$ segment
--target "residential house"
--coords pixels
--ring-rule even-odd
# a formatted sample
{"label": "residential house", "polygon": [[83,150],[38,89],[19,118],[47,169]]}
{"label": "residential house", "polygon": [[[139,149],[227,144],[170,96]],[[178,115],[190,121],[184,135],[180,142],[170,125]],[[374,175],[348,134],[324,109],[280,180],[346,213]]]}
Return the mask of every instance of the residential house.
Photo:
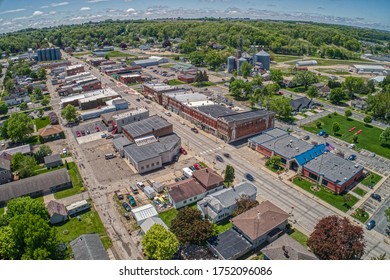
{"label": "residential house", "polygon": [[203,169],[197,170],[193,172],[193,178],[195,178],[201,185],[206,191],[206,195],[210,193],[215,192],[218,190],[221,190],[224,186],[223,184],[224,180],[222,177],[213,170],[209,168],[205,168]]}
{"label": "residential house", "polygon": [[109,260],[108,255],[98,234],[95,233],[91,234],[84,234],[75,239],[70,242],[70,244],[73,254],[74,260]]}
{"label": "residential house", "polygon": [[56,140],[64,137],[63,131],[60,126],[61,125],[49,125],[41,129],[39,129],[39,134],[43,139],[44,143],[45,142]]}
{"label": "residential house", "polygon": [[351,101],[351,106],[356,109],[361,110],[363,111],[367,109],[367,102],[365,100],[361,99],[356,99]]}
{"label": "residential house", "polygon": [[47,169],[54,168],[62,165],[63,163],[60,155],[58,154],[54,154],[56,155],[51,155],[44,157],[44,162]]}
{"label": "residential house", "polygon": [[208,218],[214,223],[216,223],[231,216],[233,212],[237,209],[237,201],[245,195],[252,200],[256,199],[257,192],[257,188],[251,183],[247,181],[244,181],[231,188],[225,188],[221,190],[208,195],[197,203],[197,208],[201,211],[202,215]]}
{"label": "residential house", "polygon": [[0,155],[6,154],[12,156],[17,153],[21,153],[24,155],[31,155],[32,153],[32,148],[30,144],[26,144],[26,145],[19,146],[11,148],[1,151],[0,150]]}
{"label": "residential house", "polygon": [[68,220],[68,215],[65,207],[64,204],[60,203],[56,201],[53,200],[48,203],[47,207],[50,218],[50,222],[52,225],[64,222]]}
{"label": "residential house", "polygon": [[312,105],[312,101],[309,98],[305,97],[300,97],[296,99],[292,99],[290,102],[290,104],[292,108],[292,112],[295,113],[301,112],[305,110],[310,109]]}
{"label": "residential house", "polygon": [[[3,157],[0,157],[0,184],[10,183],[12,180],[11,161]],[[3,153],[3,155],[8,155],[5,153]]]}

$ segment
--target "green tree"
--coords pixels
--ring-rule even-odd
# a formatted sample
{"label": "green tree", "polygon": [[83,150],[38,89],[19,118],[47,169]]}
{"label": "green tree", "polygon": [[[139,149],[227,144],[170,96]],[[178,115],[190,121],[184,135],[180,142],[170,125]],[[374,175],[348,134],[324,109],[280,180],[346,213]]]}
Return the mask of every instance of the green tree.
{"label": "green tree", "polygon": [[274,169],[280,169],[281,165],[281,157],[279,156],[272,156],[267,160],[266,164]]}
{"label": "green tree", "polygon": [[189,56],[189,58],[192,64],[199,67],[204,65],[205,54],[203,52],[195,51],[196,52],[192,52]]}
{"label": "green tree", "polygon": [[0,102],[0,115],[4,115],[8,113],[8,105],[4,102]]}
{"label": "green tree", "polygon": [[342,88],[334,88],[336,89],[332,89],[329,96],[330,101],[335,104],[339,104],[345,97],[345,96],[344,92]]}
{"label": "green tree", "polygon": [[69,122],[74,122],[76,120],[77,114],[76,108],[73,105],[69,104],[62,110],[62,116]]}
{"label": "green tree", "polygon": [[278,84],[274,83],[272,83],[267,85],[266,86],[267,94],[271,95],[276,94],[278,93],[276,92],[278,92],[280,88]]}
{"label": "green tree", "polygon": [[38,153],[40,156],[45,157],[51,154],[52,154],[52,150],[48,145],[44,144],[39,147]]}
{"label": "green tree", "polygon": [[319,92],[318,88],[312,85],[313,86],[309,86],[307,91],[306,93],[307,97],[311,98],[309,99],[312,100],[313,98],[317,98],[319,96]]}
{"label": "green tree", "polygon": [[243,80],[239,79],[236,79],[230,83],[229,86],[229,90],[232,94],[232,95],[236,97],[240,97],[242,94],[243,90],[245,86],[245,82]]}
{"label": "green tree", "polygon": [[205,58],[205,62],[209,65],[212,70],[215,70],[221,67],[221,65],[225,62],[226,58],[223,57],[220,52],[212,50],[207,52]]}
{"label": "green tree", "polygon": [[354,135],[352,141],[354,143],[358,143],[358,136],[356,135]]}
{"label": "green tree", "polygon": [[42,89],[40,87],[36,87],[35,89],[34,87],[33,93],[36,99],[39,100],[43,99],[44,98]]}
{"label": "green tree", "polygon": [[21,178],[25,178],[30,177],[34,174],[34,168],[35,168],[37,164],[34,158],[30,156],[25,156],[20,153],[16,153],[12,158],[12,167],[13,171],[18,173]]}
{"label": "green tree", "polygon": [[252,85],[254,86],[258,86],[259,87],[263,84],[263,80],[262,76],[261,76],[257,74],[253,77],[252,81]]}
{"label": "green tree", "polygon": [[232,216],[237,216],[244,212],[245,212],[254,207],[260,204],[259,203],[257,200],[252,200],[248,195],[244,194],[238,199],[236,201],[237,208],[233,211]]}
{"label": "green tree", "polygon": [[387,220],[387,222],[389,222],[390,224],[390,207],[386,209],[385,212],[385,216]]}
{"label": "green tree", "polygon": [[33,199],[30,197],[19,197],[21,198],[16,198],[11,200],[7,203],[7,207],[6,218],[9,220],[16,216],[21,215],[28,213],[39,216],[43,219],[47,220],[49,217],[48,211],[43,202],[39,201],[40,200]]}
{"label": "green tree", "polygon": [[372,117],[370,116],[365,116],[363,120],[366,124],[368,124],[372,122]]}
{"label": "green tree", "polygon": [[11,227],[9,226],[3,226],[1,227],[0,228],[0,259],[11,260],[12,260],[16,259],[19,253],[18,250],[17,245],[14,238],[14,233]]}
{"label": "green tree", "polygon": [[45,98],[41,100],[41,105],[43,106],[47,106],[50,102],[50,101],[49,97],[45,96],[47,97],[43,97]]}
{"label": "green tree", "polygon": [[283,75],[281,70],[270,70],[270,77],[271,81],[280,85],[283,83]]}
{"label": "green tree", "polygon": [[333,122],[332,127],[332,129],[335,135],[340,129],[340,124],[337,122]]}
{"label": "green tree", "polygon": [[225,169],[224,178],[224,180],[225,184],[229,187],[234,181],[235,177],[235,171],[233,166],[229,165],[227,165]]}
{"label": "green tree", "polygon": [[348,118],[352,116],[352,111],[350,110],[346,110],[345,112],[345,116]]}
{"label": "green tree", "polygon": [[3,123],[4,129],[6,129],[6,133],[2,131],[3,136],[6,136],[6,139],[10,139],[14,142],[21,142],[25,141],[28,137],[30,137],[34,130],[33,127],[33,123],[31,119],[26,114],[22,113],[13,113],[8,120]]}
{"label": "green tree", "polygon": [[45,68],[42,67],[38,69],[37,74],[37,78],[41,80],[45,79],[46,77],[46,72]]}
{"label": "green tree", "polygon": [[287,118],[291,117],[292,108],[288,99],[283,97],[284,98],[280,98],[268,99],[268,101],[266,101],[268,109],[275,112],[282,118]]}
{"label": "green tree", "polygon": [[28,109],[28,106],[26,102],[22,102],[20,105],[20,110],[24,111]]}
{"label": "green tree", "polygon": [[170,232],[161,225],[159,224],[155,224],[150,228],[144,236],[142,242],[143,247],[146,255],[147,255],[148,259],[159,260],[172,260],[173,256],[178,249],[179,245],[179,242],[174,234]]}
{"label": "green tree", "polygon": [[297,71],[293,79],[293,81],[297,84],[301,84],[304,86],[305,90],[306,91],[311,84],[318,82],[318,79],[315,73],[308,71]]}
{"label": "green tree", "polygon": [[356,77],[347,77],[343,83],[343,87],[347,92],[350,96],[350,99],[354,99],[353,98],[354,93],[368,93],[366,92],[362,92],[365,88],[364,80],[362,78]]}
{"label": "green tree", "polygon": [[197,209],[190,207],[186,207],[179,210],[177,216],[172,220],[171,225],[171,229],[178,239],[182,244],[200,244],[210,238],[213,234],[213,224],[209,221],[203,218],[201,212]]}
{"label": "green tree", "polygon": [[379,140],[382,145],[389,144],[390,144],[390,127],[386,128],[381,134],[380,133]]}
{"label": "green tree", "polygon": [[319,128],[323,125],[322,124],[321,121],[316,121],[316,127]]}
{"label": "green tree", "polygon": [[6,91],[11,92],[15,87],[15,83],[13,79],[8,79],[8,80],[4,82],[4,87]]}
{"label": "green tree", "polygon": [[43,118],[42,117],[44,114],[44,110],[41,108],[39,108],[38,110],[38,114],[37,112],[39,118]]}
{"label": "green tree", "polygon": [[247,62],[246,62],[242,63],[242,64],[240,68],[241,73],[244,79],[245,77],[245,79],[249,76],[250,76],[252,69],[252,65]]}

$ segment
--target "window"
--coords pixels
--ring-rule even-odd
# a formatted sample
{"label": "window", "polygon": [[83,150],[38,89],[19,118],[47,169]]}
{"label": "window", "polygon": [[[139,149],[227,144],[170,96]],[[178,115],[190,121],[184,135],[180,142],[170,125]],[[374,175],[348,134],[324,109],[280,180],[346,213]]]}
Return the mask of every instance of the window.
{"label": "window", "polygon": [[146,168],[149,168],[149,165],[146,165]]}
{"label": "window", "polygon": [[144,166],[143,167],[142,165],[141,170],[144,170]]}
{"label": "window", "polygon": [[159,165],[159,161],[155,164],[158,165]]}
{"label": "window", "polygon": [[198,198],[196,197],[194,197],[194,200]]}
{"label": "window", "polygon": [[193,199],[189,199],[190,203],[192,200]]}
{"label": "window", "polygon": [[153,163],[151,165],[153,168],[155,164]]}
{"label": "window", "polygon": [[183,203],[187,203],[187,200],[184,200]]}

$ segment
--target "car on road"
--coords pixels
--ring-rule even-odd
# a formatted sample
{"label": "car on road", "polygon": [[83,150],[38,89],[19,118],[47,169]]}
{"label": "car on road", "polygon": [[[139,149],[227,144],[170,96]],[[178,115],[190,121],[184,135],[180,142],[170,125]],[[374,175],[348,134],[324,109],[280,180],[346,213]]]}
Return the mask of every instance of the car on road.
{"label": "car on road", "polygon": [[370,220],[366,225],[367,230],[369,230],[373,229],[376,225],[376,224],[375,220]]}
{"label": "car on road", "polygon": [[128,196],[128,197],[130,205],[134,207],[137,205],[135,200],[133,196],[131,195]]}
{"label": "car on road", "polygon": [[136,98],[136,101],[140,102],[142,100],[140,98]]}
{"label": "car on road", "polygon": [[65,156],[69,153],[68,152],[67,148],[63,148],[62,154]]}
{"label": "car on road", "polygon": [[309,140],[310,138],[310,136],[309,135],[305,135],[303,138],[303,140]]}
{"label": "car on road", "polygon": [[180,150],[181,154],[186,155],[187,155],[187,152],[184,148],[180,148]]}
{"label": "car on road", "polygon": [[230,158],[230,154],[228,153],[223,153],[223,156],[227,158]]}
{"label": "car on road", "polygon": [[348,160],[352,161],[356,159],[357,156],[355,154],[351,154],[348,158]]}
{"label": "car on road", "polygon": [[199,132],[197,128],[194,127],[190,129],[192,130],[192,131],[196,133],[198,133]]}
{"label": "car on road", "polygon": [[244,175],[246,179],[250,181],[254,181],[254,177],[249,173],[245,173]]}
{"label": "car on road", "polygon": [[109,134],[104,138],[108,139],[112,139],[113,137],[113,135]]}
{"label": "car on road", "polygon": [[182,180],[180,179],[182,178],[178,177],[176,179],[175,177],[175,182],[178,182]]}
{"label": "car on road", "polygon": [[86,133],[86,134],[90,134],[90,132],[87,128]]}
{"label": "car on road", "polygon": [[217,155],[216,154],[215,158],[217,161],[221,162],[225,161],[224,160],[221,156]]}
{"label": "car on road", "polygon": [[378,194],[377,193],[373,193],[372,195],[371,193],[371,198],[372,198],[380,202],[381,202],[381,196]]}
{"label": "car on road", "polygon": [[166,115],[170,117],[171,115],[171,113],[169,112],[165,112],[165,116]]}
{"label": "car on road", "polygon": [[327,133],[323,134],[323,138],[327,138],[329,135],[330,134]]}
{"label": "car on road", "polygon": [[130,220],[130,217],[127,211],[126,213],[125,211],[124,216],[126,219],[126,220]]}
{"label": "car on road", "polygon": [[196,171],[196,168],[193,166],[189,166],[189,169],[192,171]]}
{"label": "car on road", "polygon": [[131,207],[130,206],[127,202],[123,202],[122,205],[127,212],[130,212],[131,211]]}
{"label": "car on road", "polygon": [[77,137],[81,137],[81,132],[80,131],[76,131],[76,135]]}
{"label": "car on road", "polygon": [[318,134],[318,136],[323,136],[327,133],[326,132],[325,130],[321,130]]}

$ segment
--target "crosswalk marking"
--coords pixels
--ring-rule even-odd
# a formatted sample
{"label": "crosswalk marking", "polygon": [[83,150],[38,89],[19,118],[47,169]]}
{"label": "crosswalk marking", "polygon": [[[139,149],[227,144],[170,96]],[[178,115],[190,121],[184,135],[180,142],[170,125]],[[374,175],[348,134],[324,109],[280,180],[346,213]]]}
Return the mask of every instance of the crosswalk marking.
{"label": "crosswalk marking", "polygon": [[212,149],[206,150],[199,153],[201,155],[210,153],[215,151],[220,150],[224,147],[220,146],[219,147]]}

